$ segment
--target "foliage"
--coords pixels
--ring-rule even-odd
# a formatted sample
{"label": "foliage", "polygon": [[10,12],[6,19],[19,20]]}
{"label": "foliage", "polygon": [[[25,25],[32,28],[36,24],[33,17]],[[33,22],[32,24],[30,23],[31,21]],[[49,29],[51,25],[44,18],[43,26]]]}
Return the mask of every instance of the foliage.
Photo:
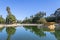
{"label": "foliage", "polygon": [[56,18],[54,17],[46,17],[46,21],[49,22],[55,22],[56,20]]}
{"label": "foliage", "polygon": [[39,18],[41,19],[37,21],[40,23],[44,23],[43,24],[47,23],[46,19],[44,18]]}
{"label": "foliage", "polygon": [[47,14],[43,12],[37,12],[39,13],[35,14],[34,18],[32,20],[33,23],[37,23],[37,22],[40,18],[45,17],[43,16]]}
{"label": "foliage", "polygon": [[6,9],[8,13],[7,17],[6,18],[6,22],[7,24],[11,24],[16,23],[16,19],[14,15],[12,15],[9,7],[6,8]]}
{"label": "foliage", "polygon": [[32,19],[30,17],[30,19],[26,17],[22,22],[23,23],[32,23]]}
{"label": "foliage", "polygon": [[1,16],[0,17],[0,24],[4,24],[5,22],[4,18]]}
{"label": "foliage", "polygon": [[43,16],[47,14],[44,12],[38,12],[37,14],[30,16],[29,20],[28,18],[25,18],[25,20],[23,20],[23,23],[39,23],[37,21],[41,18],[45,17]]}
{"label": "foliage", "polygon": [[11,14],[10,7],[6,7],[6,10],[8,13],[9,16]]}
{"label": "foliage", "polygon": [[6,24],[12,24],[18,22],[16,23],[45,23],[46,21],[49,22],[60,22],[60,8],[59,8],[52,14],[50,14],[52,15],[45,18],[42,18],[47,14],[45,12],[41,12],[41,11],[37,13],[34,15],[30,16],[30,18],[27,18],[27,17],[22,21],[17,20],[17,22],[15,17],[12,13],[11,14],[10,7],[6,7],[6,10],[8,14],[6,18],[6,20],[4,20],[4,19],[1,15],[0,18],[0,24],[4,24],[6,21]]}
{"label": "foliage", "polygon": [[58,8],[54,13],[54,14],[56,18],[55,19],[56,21],[54,22],[60,22],[60,8]]}
{"label": "foliage", "polygon": [[14,15],[8,15],[6,18],[6,22],[7,24],[11,24],[16,23],[16,19]]}
{"label": "foliage", "polygon": [[21,20],[17,20],[17,23],[22,23],[22,21]]}

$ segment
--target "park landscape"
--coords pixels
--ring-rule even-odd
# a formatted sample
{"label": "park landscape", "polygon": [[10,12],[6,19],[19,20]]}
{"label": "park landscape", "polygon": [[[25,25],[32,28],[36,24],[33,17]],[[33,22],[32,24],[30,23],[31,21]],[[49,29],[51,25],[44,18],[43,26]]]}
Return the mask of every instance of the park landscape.
{"label": "park landscape", "polygon": [[[31,26],[29,25],[33,26],[36,25],[37,26],[39,24],[44,24],[40,26],[46,25],[46,26],[51,29],[55,29],[56,28],[52,25],[55,25],[58,24],[59,26],[60,18],[60,8],[57,9],[54,13],[55,14],[51,14],[51,16],[46,17],[45,18],[46,14],[47,13],[39,11],[37,14],[30,16],[30,18],[28,18],[26,17],[23,21],[21,20],[17,20],[16,18],[12,13],[10,9],[10,7],[6,7],[7,14],[8,14],[5,20],[2,16],[1,14],[0,17],[0,22],[1,26],[15,26],[20,25]],[[51,24],[52,26],[52,27],[49,27]]]}
{"label": "park landscape", "polygon": [[[11,38],[11,35],[13,35],[17,29],[20,29],[21,32],[21,29],[23,29],[22,32],[24,33],[23,30],[25,29],[25,32],[26,30],[30,30],[33,33],[34,32],[36,35],[38,35],[39,37],[43,37],[43,36],[46,37],[46,36],[49,32],[53,32],[53,33],[57,38],[59,40],[60,38],[59,38],[60,36],[59,36],[59,30],[60,30],[59,23],[60,23],[60,8],[57,9],[56,11],[54,12],[54,14],[51,14],[51,16],[45,17],[46,16],[46,13],[45,12],[42,12],[41,11],[34,15],[30,16],[30,18],[27,18],[27,17],[22,21],[21,20],[17,20],[16,17],[12,14],[12,12],[10,11],[11,10],[10,7],[6,7],[6,10],[8,15],[7,16],[5,20],[2,16],[2,15],[0,15],[0,32],[2,32],[2,31],[4,28],[7,28],[5,29],[8,35],[8,36],[6,40],[15,40],[14,37],[13,38]],[[22,38],[25,38],[21,40],[27,40],[28,39],[28,36],[27,33],[25,35],[27,35],[26,37],[27,37],[27,39],[26,38],[22,37]],[[19,40],[21,39],[21,36],[18,37],[18,38],[16,37],[16,40],[18,39]],[[16,26],[24,26],[19,28],[19,27]],[[48,33],[45,32],[44,34],[44,31],[48,31]],[[37,39],[34,39],[34,40],[37,40],[38,39],[38,40],[41,40],[37,38]],[[30,37],[31,39],[30,40],[32,40],[32,38],[31,37],[34,37],[32,36]],[[18,34],[15,34],[15,36],[17,36]],[[56,31],[56,27],[58,27]],[[2,39],[2,40],[5,40],[5,39]],[[31,33],[29,35],[31,35]],[[57,14],[57,13],[59,13]],[[20,29],[20,28],[22,28]],[[23,28],[25,28],[23,29]],[[23,36],[25,36],[23,35]],[[29,32],[29,31],[28,31]],[[18,32],[17,33],[18,33]],[[20,32],[19,32],[20,33]],[[51,34],[50,34],[51,35]],[[20,37],[20,38],[19,37]],[[42,39],[41,39],[42,40]],[[47,39],[48,40],[48,39]],[[51,39],[50,40],[51,40]]]}
{"label": "park landscape", "polygon": [[[6,1],[7,3],[10,3],[5,5],[4,9],[5,8],[4,11],[2,11],[2,13],[3,15],[0,14],[0,40],[60,40],[60,8],[55,8],[56,10],[55,9],[53,13],[49,14],[49,16],[47,16],[47,12],[44,11],[42,11],[42,9],[40,10],[38,9],[40,11],[36,12],[34,10],[36,10],[37,11],[36,8],[38,8],[36,4],[40,3],[41,0],[40,1],[36,1],[37,3],[36,4],[32,5],[33,3],[35,3],[35,1],[32,2],[32,1],[29,1],[27,2],[27,1],[22,1],[20,0],[20,1],[14,1],[14,2],[13,1]],[[24,13],[24,14],[22,13],[22,10],[23,10],[23,12],[25,12],[27,10],[28,13],[28,10],[30,10],[29,13],[26,14],[26,13]],[[7,14],[6,14],[6,17],[4,17],[5,14],[3,14],[4,11],[6,11]],[[18,18],[17,15],[19,15],[19,18],[24,17],[24,19],[22,18],[22,19],[17,19]],[[16,13],[18,13],[15,15],[13,11],[13,8]],[[14,5],[13,3],[17,2],[19,5],[16,4]],[[24,2],[27,3],[27,4],[25,4],[25,6],[22,6],[22,5],[24,5]],[[31,12],[32,12],[32,15],[29,16],[29,13],[31,14]],[[21,6],[19,6],[22,2],[23,4],[21,5]],[[32,8],[32,11],[30,10],[30,7]],[[44,10],[44,7],[41,5],[42,6],[41,8],[43,7]],[[5,4],[2,0],[1,3],[3,2]],[[21,7],[21,10],[19,9]],[[49,11],[51,12],[50,10],[48,11],[49,12]],[[34,8],[36,6],[36,8]],[[33,10],[33,8],[35,9]],[[18,9],[18,11],[16,9]],[[20,11],[19,13],[18,11]],[[34,11],[33,13],[32,11]],[[45,7],[47,9],[48,7],[47,8]],[[10,5],[10,4],[12,4]],[[27,4],[29,4],[27,5]],[[6,6],[6,5],[8,5]],[[27,8],[26,7],[27,6]],[[40,8],[40,6],[39,7]],[[15,8],[17,8],[15,9]],[[20,13],[21,12],[21,14]],[[21,2],[20,1],[21,1]],[[43,2],[43,1],[42,1]],[[29,3],[28,2],[29,2]],[[31,3],[32,3],[32,4]],[[51,3],[50,3],[51,4]],[[30,4],[30,5],[29,5]],[[12,6],[11,5],[12,5]],[[29,6],[28,5],[29,5]],[[3,7],[3,6],[2,6]],[[18,6],[18,7],[17,6]],[[22,7],[21,6],[22,6]],[[32,6],[32,7],[31,6]],[[34,7],[33,7],[34,6]],[[14,7],[15,7],[15,8]],[[52,7],[53,8],[53,7]],[[24,8],[24,9],[23,8]],[[26,9],[25,8],[26,8]],[[1,10],[1,9],[0,9]],[[52,9],[51,9],[52,10]],[[22,14],[23,14],[23,15]],[[28,15],[27,14],[28,14]],[[22,15],[22,16],[21,16]],[[29,17],[28,16],[29,16]],[[23,19],[23,20],[22,20]]]}

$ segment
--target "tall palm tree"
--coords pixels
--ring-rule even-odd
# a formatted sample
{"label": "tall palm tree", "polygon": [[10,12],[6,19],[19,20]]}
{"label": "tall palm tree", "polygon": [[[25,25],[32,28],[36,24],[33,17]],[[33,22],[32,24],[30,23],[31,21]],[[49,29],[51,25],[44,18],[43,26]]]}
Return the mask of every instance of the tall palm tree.
{"label": "tall palm tree", "polygon": [[11,14],[10,7],[7,7],[6,10],[8,13],[8,15]]}

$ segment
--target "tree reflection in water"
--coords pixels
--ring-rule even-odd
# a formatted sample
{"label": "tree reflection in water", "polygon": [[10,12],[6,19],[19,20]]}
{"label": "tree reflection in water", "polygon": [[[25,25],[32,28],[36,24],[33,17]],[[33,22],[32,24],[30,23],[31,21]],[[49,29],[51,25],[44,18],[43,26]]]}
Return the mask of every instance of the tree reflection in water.
{"label": "tree reflection in water", "polygon": [[46,35],[42,29],[38,29],[37,26],[24,26],[24,27],[27,31],[28,29],[32,32],[33,32],[37,35],[41,37],[42,36],[46,36]]}
{"label": "tree reflection in water", "polygon": [[58,40],[60,40],[60,30],[55,30],[55,32],[53,33],[57,39]]}
{"label": "tree reflection in water", "polygon": [[6,31],[8,35],[8,36],[7,40],[10,40],[10,37],[15,33],[16,29],[13,27],[8,27],[7,26]]}
{"label": "tree reflection in water", "polygon": [[5,27],[1,27],[0,30],[1,33],[2,31],[4,28]]}

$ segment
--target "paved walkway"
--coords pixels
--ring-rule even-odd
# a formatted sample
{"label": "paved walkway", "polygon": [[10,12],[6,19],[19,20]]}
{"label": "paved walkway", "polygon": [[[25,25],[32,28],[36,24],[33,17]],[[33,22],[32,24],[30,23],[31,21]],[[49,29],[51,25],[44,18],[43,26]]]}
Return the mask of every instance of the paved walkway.
{"label": "paved walkway", "polygon": [[5,27],[16,26],[42,26],[44,24],[0,24],[0,27]]}

